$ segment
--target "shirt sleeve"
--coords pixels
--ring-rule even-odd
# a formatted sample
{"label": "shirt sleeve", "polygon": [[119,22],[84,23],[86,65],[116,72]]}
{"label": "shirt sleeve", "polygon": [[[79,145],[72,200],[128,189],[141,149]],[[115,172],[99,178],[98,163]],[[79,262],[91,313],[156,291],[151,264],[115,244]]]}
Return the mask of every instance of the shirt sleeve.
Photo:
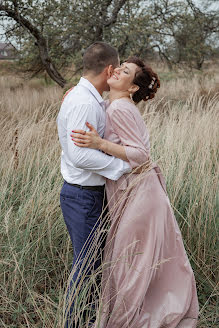
{"label": "shirt sleeve", "polygon": [[98,117],[95,106],[85,104],[77,108],[77,115],[70,113],[67,117],[67,154],[69,159],[75,167],[81,169],[88,170],[112,180],[118,180],[122,175],[131,171],[129,163],[122,160],[109,155],[105,154],[98,150],[86,148],[81,148],[75,145],[71,138],[72,130],[81,129],[89,131],[88,127],[86,126],[86,122],[88,122],[94,126],[98,131]]}
{"label": "shirt sleeve", "polygon": [[110,121],[113,129],[120,139],[122,144],[125,148],[126,155],[130,164],[132,168],[134,168],[146,162],[149,158],[149,151],[146,147],[143,140],[141,133],[134,116],[129,109],[114,109],[110,115]]}

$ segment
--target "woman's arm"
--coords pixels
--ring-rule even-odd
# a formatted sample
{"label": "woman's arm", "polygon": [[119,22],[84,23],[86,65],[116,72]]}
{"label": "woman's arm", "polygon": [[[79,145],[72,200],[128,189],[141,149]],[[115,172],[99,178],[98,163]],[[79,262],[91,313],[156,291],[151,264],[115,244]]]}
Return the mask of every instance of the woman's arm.
{"label": "woman's arm", "polygon": [[91,131],[87,132],[83,130],[76,130],[71,132],[73,132],[72,137],[72,139],[77,146],[82,147],[97,149],[98,149],[108,154],[121,159],[125,161],[129,161],[126,154],[125,147],[111,142],[107,140],[101,138],[96,130],[91,124],[87,123],[86,124],[90,130]]}
{"label": "woman's arm", "polygon": [[111,142],[107,140],[104,139],[103,138],[99,149],[108,154],[113,156],[125,160],[123,161],[128,161],[128,159],[126,154],[125,147]]}
{"label": "woman's arm", "polygon": [[150,156],[149,141],[148,143],[148,147],[146,147],[146,141],[149,137],[145,126],[145,131],[138,125],[143,123],[140,118],[136,119],[134,114],[132,110],[124,106],[122,107],[113,107],[110,113],[109,119],[111,128],[118,136],[121,142],[124,147],[128,161],[132,168],[135,168],[145,164],[150,160]]}
{"label": "woman's arm", "polygon": [[[122,108],[115,108],[111,112],[109,118],[109,123],[115,134],[117,134],[120,140],[122,145],[114,144],[106,140],[100,138],[96,130],[92,130],[92,126],[87,123],[87,125],[91,130],[90,132],[80,131],[74,131],[80,133],[84,136],[77,135],[73,135],[76,145],[83,147],[87,147],[91,148],[100,149],[111,155],[115,156],[129,162],[130,166],[134,168],[141,166],[150,161],[150,149],[145,147],[145,138],[147,137],[147,132],[145,129],[145,137],[144,139],[142,135],[142,131],[139,127],[132,112],[128,109],[124,107]],[[92,134],[94,137],[90,138]]]}

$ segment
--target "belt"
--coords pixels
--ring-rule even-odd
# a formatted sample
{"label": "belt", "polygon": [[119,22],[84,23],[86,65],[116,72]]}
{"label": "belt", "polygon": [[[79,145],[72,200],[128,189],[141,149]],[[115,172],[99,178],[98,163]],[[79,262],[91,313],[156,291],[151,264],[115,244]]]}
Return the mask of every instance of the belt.
{"label": "belt", "polygon": [[104,184],[103,186],[99,185],[95,186],[82,186],[77,184],[73,184],[66,182],[68,184],[75,187],[82,189],[91,190],[103,192],[104,190]]}

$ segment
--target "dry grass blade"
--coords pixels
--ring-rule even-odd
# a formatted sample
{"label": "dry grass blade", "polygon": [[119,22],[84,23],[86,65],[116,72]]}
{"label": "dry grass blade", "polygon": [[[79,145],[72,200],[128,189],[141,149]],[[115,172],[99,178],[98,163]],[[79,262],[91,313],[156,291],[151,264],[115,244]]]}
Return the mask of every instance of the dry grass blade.
{"label": "dry grass blade", "polygon": [[[69,239],[59,205],[59,193],[62,183],[60,172],[60,148],[58,140],[55,120],[58,113],[62,95],[61,90],[54,86],[44,88],[31,82],[25,84],[18,78],[3,76],[0,80],[0,105],[1,117],[0,126],[2,135],[0,168],[1,172],[1,192],[0,197],[1,213],[0,238],[1,242],[0,297],[0,325],[4,327],[59,328],[63,326],[65,315],[65,297],[67,282],[72,261],[72,251]],[[216,326],[218,313],[216,302],[218,292],[217,271],[218,209],[216,196],[218,188],[218,124],[219,102],[218,75],[205,76],[201,79],[197,76],[190,79],[178,78],[164,83],[156,98],[151,102],[140,104],[140,109],[151,135],[151,153],[153,161],[157,161],[161,168],[166,179],[168,194],[183,235],[185,246],[196,276],[201,311],[200,313],[199,328],[203,328]],[[82,311],[90,306],[87,302],[90,292],[100,296],[99,286],[95,285],[95,278],[104,269],[104,265],[87,280],[84,276],[83,287],[73,292],[72,297],[77,303],[74,320],[82,322]],[[110,218],[107,218],[97,232],[98,242],[90,247],[86,261],[91,263],[95,257],[97,248],[108,228]],[[141,174],[136,178],[135,183],[140,183]],[[97,310],[99,305],[97,301],[94,306]],[[89,315],[94,316],[93,308]],[[127,192],[122,196],[127,198]]]}

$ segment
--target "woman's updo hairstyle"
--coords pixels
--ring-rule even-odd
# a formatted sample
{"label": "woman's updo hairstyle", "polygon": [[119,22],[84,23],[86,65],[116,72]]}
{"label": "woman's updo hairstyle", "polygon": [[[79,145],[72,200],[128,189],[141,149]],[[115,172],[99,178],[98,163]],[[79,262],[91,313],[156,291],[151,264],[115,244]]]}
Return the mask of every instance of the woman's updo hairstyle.
{"label": "woman's updo hairstyle", "polygon": [[138,57],[132,56],[131,55],[125,62],[129,63],[133,63],[137,65],[139,68],[135,74],[135,76],[133,82],[135,85],[139,86],[139,90],[135,92],[132,96],[132,98],[135,103],[139,103],[142,100],[146,101],[155,97],[155,94],[160,86],[160,81],[156,73],[140,59]]}

